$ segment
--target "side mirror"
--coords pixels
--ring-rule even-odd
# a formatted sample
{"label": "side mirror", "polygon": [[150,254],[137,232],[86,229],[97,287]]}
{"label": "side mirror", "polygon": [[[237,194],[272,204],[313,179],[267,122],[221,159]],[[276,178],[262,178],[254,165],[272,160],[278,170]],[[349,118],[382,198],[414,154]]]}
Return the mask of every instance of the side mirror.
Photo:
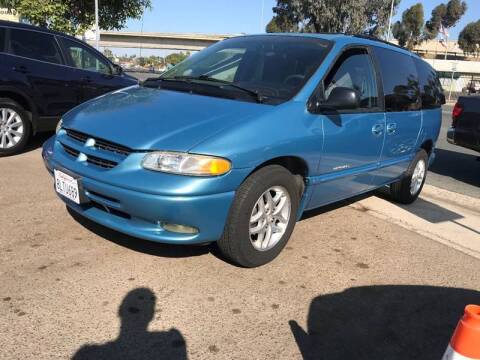
{"label": "side mirror", "polygon": [[113,68],[113,75],[119,75],[123,74],[123,69],[120,65],[116,64],[112,64]]}
{"label": "side mirror", "polygon": [[329,96],[325,102],[319,104],[320,109],[331,110],[352,110],[360,108],[360,101],[359,97],[358,92],[353,89],[345,87],[337,87],[332,90]]}

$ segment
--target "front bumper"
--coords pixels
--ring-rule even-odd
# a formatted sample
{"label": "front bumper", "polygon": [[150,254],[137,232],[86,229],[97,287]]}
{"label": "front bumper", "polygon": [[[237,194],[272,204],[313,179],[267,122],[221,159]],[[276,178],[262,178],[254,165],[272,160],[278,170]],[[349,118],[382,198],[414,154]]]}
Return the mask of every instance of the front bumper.
{"label": "front bumper", "polygon": [[[221,236],[226,222],[229,210],[235,195],[235,189],[247,173],[247,169],[240,169],[224,176],[232,176],[235,180],[229,180],[229,185],[217,186],[221,191],[217,193],[208,192],[205,188],[205,178],[190,178],[189,188],[183,182],[186,177],[177,176],[177,188],[173,190],[171,181],[166,181],[162,186],[163,194],[158,193],[144,192],[124,186],[119,186],[110,182],[114,176],[115,171],[93,171],[90,166],[80,163],[69,155],[64,153],[55,136],[45,143],[42,154],[46,166],[51,174],[55,168],[64,169],[80,176],[84,194],[88,201],[84,204],[78,205],[62,197],[61,198],[72,210],[95,222],[120,232],[136,237],[157,242],[179,244],[189,244],[210,242],[218,240]],[[168,223],[186,225],[198,229],[198,233],[194,234],[178,233],[167,231],[161,226],[164,222]],[[160,183],[165,174],[157,173]],[[118,175],[121,179],[122,172],[118,171]],[[89,176],[90,172],[98,176]],[[189,195],[188,188],[193,189]],[[128,179],[133,179],[130,174]],[[151,176],[153,172],[147,172]],[[173,177],[169,174],[168,179]],[[136,181],[141,183],[142,179]],[[202,187],[202,191],[197,190]]]}
{"label": "front bumper", "polygon": [[451,144],[455,144],[455,128],[450,127],[447,132],[447,141]]}

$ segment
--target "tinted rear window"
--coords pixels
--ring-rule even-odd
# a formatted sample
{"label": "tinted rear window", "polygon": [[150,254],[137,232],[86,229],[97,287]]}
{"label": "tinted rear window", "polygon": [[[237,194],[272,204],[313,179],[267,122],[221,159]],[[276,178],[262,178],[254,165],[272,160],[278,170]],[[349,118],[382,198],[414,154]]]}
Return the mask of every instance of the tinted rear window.
{"label": "tinted rear window", "polygon": [[0,52],[3,52],[5,48],[5,32],[6,34],[5,28],[1,28],[0,26]]}
{"label": "tinted rear window", "polygon": [[424,61],[420,59],[415,59],[415,63],[418,71],[419,79],[420,93],[422,101],[422,109],[431,109],[441,107],[442,101],[442,97],[443,91],[437,74],[435,70],[428,64]]}
{"label": "tinted rear window", "polygon": [[392,50],[382,48],[374,47],[374,51],[380,65],[380,69],[382,77],[385,97],[385,103],[386,111],[392,112],[418,110],[420,107],[420,102],[418,76],[414,61],[411,56]]}
{"label": "tinted rear window", "polygon": [[60,64],[62,60],[59,49],[53,36],[51,35],[33,31],[20,30],[16,29],[10,29],[10,49],[13,54],[31,59],[44,61],[46,62]]}

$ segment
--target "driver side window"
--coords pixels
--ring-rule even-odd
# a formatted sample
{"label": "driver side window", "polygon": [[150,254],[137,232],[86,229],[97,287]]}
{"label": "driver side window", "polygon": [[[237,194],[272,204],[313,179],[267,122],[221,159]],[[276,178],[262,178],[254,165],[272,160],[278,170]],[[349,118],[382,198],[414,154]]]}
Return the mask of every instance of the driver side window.
{"label": "driver side window", "polygon": [[334,88],[339,87],[345,87],[356,91],[360,100],[360,109],[371,109],[378,106],[378,92],[374,66],[366,50],[360,49],[356,49],[347,51],[341,56],[329,74],[324,81],[324,98],[327,99]]}

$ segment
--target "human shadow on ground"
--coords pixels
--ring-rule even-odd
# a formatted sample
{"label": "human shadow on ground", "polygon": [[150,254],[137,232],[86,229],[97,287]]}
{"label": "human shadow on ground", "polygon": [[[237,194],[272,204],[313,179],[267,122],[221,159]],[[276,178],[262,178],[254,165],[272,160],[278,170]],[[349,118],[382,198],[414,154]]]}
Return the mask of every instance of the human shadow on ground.
{"label": "human shadow on ground", "polygon": [[121,320],[121,325],[118,337],[114,340],[100,345],[94,344],[86,344],[80,348],[72,358],[74,360],[128,360],[165,359],[178,360],[187,359],[186,342],[181,333],[176,329],[171,329],[167,331],[153,332],[148,331],[148,325],[153,318],[155,313],[155,306],[156,298],[153,292],[147,288],[138,288],[129,292],[123,300],[119,308],[119,316]]}
{"label": "human shadow on ground", "polygon": [[480,292],[466,289],[428,286],[387,285],[383,286],[368,286],[351,288],[339,293],[322,295],[313,299],[310,305],[306,330],[302,329],[295,320],[289,322],[292,332],[304,359],[316,359],[335,360],[339,359],[374,360],[400,360],[409,359],[436,360],[440,359],[447,346],[457,323],[463,314],[464,308],[467,304],[480,304]]}
{"label": "human shadow on ground", "polygon": [[133,237],[108,228],[92,221],[77,213],[68,207],[66,208],[71,217],[81,225],[98,236],[125,248],[151,255],[162,257],[176,258],[198,256],[207,254],[212,250],[211,246],[193,245],[173,245],[153,242]]}

